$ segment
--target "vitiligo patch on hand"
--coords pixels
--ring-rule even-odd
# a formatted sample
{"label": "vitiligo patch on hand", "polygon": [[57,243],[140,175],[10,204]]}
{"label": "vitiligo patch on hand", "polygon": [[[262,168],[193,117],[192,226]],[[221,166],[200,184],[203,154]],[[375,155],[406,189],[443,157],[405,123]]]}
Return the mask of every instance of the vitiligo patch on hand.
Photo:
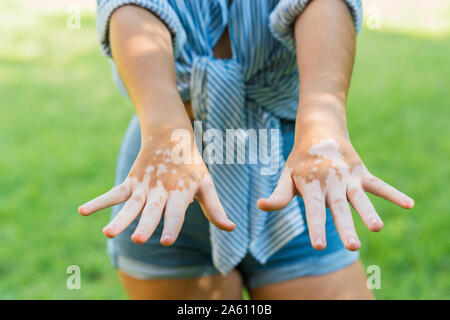
{"label": "vitiligo patch on hand", "polygon": [[[136,163],[140,162],[150,164],[145,168],[134,167],[130,173],[130,177],[138,178],[141,182],[145,180],[148,186],[147,190],[151,190],[156,187],[157,181],[161,181],[166,191],[169,192],[175,190],[181,191],[185,189],[190,189],[191,185],[197,185],[207,172],[205,165],[187,164],[177,164],[172,162],[171,157],[171,150],[169,146],[165,147],[153,148],[150,144],[144,153],[143,151],[138,157],[142,157],[142,159],[137,159]],[[155,143],[158,140],[152,139]]]}
{"label": "vitiligo patch on hand", "polygon": [[310,155],[315,156],[315,155],[321,157],[325,159],[333,159],[338,158],[343,159],[343,156],[339,150],[339,147],[335,140],[331,139],[323,139],[318,143],[312,146],[311,147],[308,152]]}
{"label": "vitiligo patch on hand", "polygon": [[157,169],[158,167],[156,175],[158,176],[163,173],[167,172],[167,167],[163,164],[158,164]]}
{"label": "vitiligo patch on hand", "polygon": [[[303,185],[309,189],[315,190],[316,192],[330,190],[334,190],[342,185],[342,183],[349,183],[355,174],[361,172],[357,166],[351,167],[345,160],[344,156],[340,151],[338,143],[333,139],[323,139],[318,143],[311,146],[307,153],[313,157],[312,162],[300,162],[300,170],[296,170],[297,175],[300,179]],[[320,185],[320,190],[317,189],[317,185]],[[363,168],[362,164],[360,167]]]}

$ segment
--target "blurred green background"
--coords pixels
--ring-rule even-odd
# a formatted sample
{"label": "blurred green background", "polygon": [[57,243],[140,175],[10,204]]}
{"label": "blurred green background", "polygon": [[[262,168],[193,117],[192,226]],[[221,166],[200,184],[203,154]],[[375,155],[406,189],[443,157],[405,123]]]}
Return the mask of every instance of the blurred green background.
{"label": "blurred green background", "polygon": [[[105,238],[101,231],[108,219],[109,210],[85,219],[76,213],[78,205],[105,191],[113,185],[116,158],[123,134],[133,113],[132,105],[120,95],[112,82],[109,64],[101,55],[97,41],[94,5],[89,1],[75,1],[72,5],[81,5],[81,29],[66,28],[69,1],[29,1],[1,0],[0,5],[0,149],[0,299],[119,299],[126,298],[105,250]],[[409,194],[416,200],[416,207],[409,213],[383,200],[372,197],[375,205],[385,222],[385,227],[379,234],[369,233],[356,215],[358,231],[362,240],[361,257],[365,266],[378,265],[381,269],[381,289],[373,291],[379,299],[450,299],[450,220],[449,216],[450,140],[450,5],[444,1],[379,1],[364,1],[369,13],[380,8],[381,28],[370,30],[368,22],[359,36],[357,57],[348,105],[349,124],[352,141],[368,168],[375,174]],[[66,285],[68,265],[78,265],[81,269],[81,290],[67,290]]]}

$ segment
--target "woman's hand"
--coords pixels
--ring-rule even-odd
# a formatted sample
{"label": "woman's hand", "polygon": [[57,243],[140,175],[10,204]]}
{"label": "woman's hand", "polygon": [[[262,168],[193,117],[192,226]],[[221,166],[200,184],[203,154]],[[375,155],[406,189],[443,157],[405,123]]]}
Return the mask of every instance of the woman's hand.
{"label": "woman's hand", "polygon": [[281,175],[278,185],[270,197],[258,200],[258,208],[267,211],[277,210],[286,206],[297,192],[304,198],[307,220],[312,246],[318,250],[326,248],[325,226],[326,206],[330,208],[337,229],[346,248],[350,250],[360,249],[360,243],[355,230],[349,205],[349,201],[371,231],[379,231],[384,225],[364,191],[367,191],[384,198],[404,208],[412,208],[414,204],[413,200],[391,186],[370,174],[351,144],[348,136],[346,116],[346,99],[353,66],[355,50],[355,30],[351,14],[345,2],[338,0],[319,0],[311,2],[297,19],[294,28],[300,87],[295,140],[294,146]]}
{"label": "woman's hand", "polygon": [[352,146],[346,134],[339,134],[335,129],[332,134],[327,134],[324,126],[315,129],[310,126],[308,129],[296,136],[296,142],[284,168],[278,184],[272,195],[267,199],[261,199],[257,202],[259,208],[266,211],[278,210],[286,206],[296,194],[300,194],[304,201],[311,242],[314,248],[320,250],[326,247],[325,223],[326,215],[326,205],[330,208],[335,225],[346,248],[350,250],[358,250],[361,245],[356,233],[348,201],[359,214],[368,228],[372,231],[380,231],[384,224],[364,191],[372,193],[407,209],[412,208],[414,204],[413,200],[393,187],[371,174],[367,169]]}
{"label": "woman's hand", "polygon": [[170,140],[170,131],[166,127],[163,132],[153,132],[143,139],[141,149],[129,174],[125,181],[99,197],[79,207],[79,213],[87,216],[99,210],[115,205],[126,202],[115,218],[102,230],[107,237],[115,237],[140,215],[139,223],[132,237],[134,243],[142,244],[148,240],[159,223],[164,212],[164,226],[161,238],[161,244],[167,246],[174,243],[181,229],[187,207],[195,198],[199,201],[206,216],[212,223],[222,230],[231,231],[235,228],[235,224],[228,219],[221,205],[208,170],[196,147],[190,148],[194,153],[193,161],[186,163],[179,161],[176,145],[180,143]]}
{"label": "woman's hand", "polygon": [[[116,216],[103,230],[104,234],[109,237],[115,237],[140,215],[140,220],[131,240],[137,243],[144,243],[151,237],[164,212],[164,225],[161,241],[162,245],[170,245],[174,243],[180,231],[188,205],[194,198],[198,199],[207,218],[220,229],[231,231],[236,227],[226,216],[215,190],[211,177],[194,143],[191,124],[177,89],[171,34],[165,24],[156,17],[148,10],[132,5],[126,5],[115,10],[111,18],[109,35],[112,53],[116,65],[138,115],[141,127],[141,149],[129,174],[125,181],[99,197],[79,207],[79,214],[89,215],[99,210],[125,202],[124,206]],[[186,141],[192,140],[191,147],[195,161],[187,163],[174,160],[176,142],[171,140],[172,132],[182,129],[190,136]]]}

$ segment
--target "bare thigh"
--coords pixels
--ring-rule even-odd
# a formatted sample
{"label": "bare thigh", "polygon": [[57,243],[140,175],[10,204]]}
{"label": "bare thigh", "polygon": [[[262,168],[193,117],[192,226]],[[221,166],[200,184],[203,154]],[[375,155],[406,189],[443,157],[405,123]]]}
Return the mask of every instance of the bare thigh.
{"label": "bare thigh", "polygon": [[283,299],[287,300],[300,299],[323,299],[327,300],[336,299],[373,299],[373,293],[367,288],[366,281],[366,276],[360,262],[356,262],[344,268],[332,273],[318,276],[304,277],[278,283],[266,285],[248,291],[252,299]]}
{"label": "bare thigh", "polygon": [[130,276],[119,270],[118,273],[128,295],[131,299],[140,300],[154,300],[161,299],[165,300],[188,299],[224,299],[235,300],[242,299],[242,278],[239,272],[235,270],[224,276],[218,274],[196,278],[180,279],[155,279],[141,280]]}

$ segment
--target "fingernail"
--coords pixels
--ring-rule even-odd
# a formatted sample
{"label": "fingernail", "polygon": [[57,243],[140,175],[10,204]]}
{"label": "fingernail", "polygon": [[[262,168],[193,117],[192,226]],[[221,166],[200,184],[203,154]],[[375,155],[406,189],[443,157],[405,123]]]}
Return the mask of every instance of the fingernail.
{"label": "fingernail", "polygon": [[349,245],[356,244],[357,244],[357,242],[355,238],[353,237],[349,237],[347,238],[347,242]]}
{"label": "fingernail", "polygon": [[141,241],[143,238],[143,234],[139,233],[134,233],[131,238],[133,239],[131,240],[136,240]]}
{"label": "fingernail", "polygon": [[231,220],[227,219],[226,222],[228,225],[233,226],[234,224]]}
{"label": "fingernail", "polygon": [[407,205],[412,207],[414,204],[414,200],[412,198],[406,197],[405,201]]}
{"label": "fingernail", "polygon": [[103,232],[107,237],[111,237],[112,236],[111,233],[113,233],[113,227],[108,225],[103,228]]}
{"label": "fingernail", "polygon": [[372,226],[378,226],[379,224],[379,220],[376,218],[374,218],[370,220],[369,225]]}
{"label": "fingernail", "polygon": [[170,241],[172,237],[171,236],[170,234],[164,234],[161,239],[162,242]]}
{"label": "fingernail", "polygon": [[324,246],[324,240],[322,238],[318,237],[319,238],[316,238],[315,242],[316,246]]}

